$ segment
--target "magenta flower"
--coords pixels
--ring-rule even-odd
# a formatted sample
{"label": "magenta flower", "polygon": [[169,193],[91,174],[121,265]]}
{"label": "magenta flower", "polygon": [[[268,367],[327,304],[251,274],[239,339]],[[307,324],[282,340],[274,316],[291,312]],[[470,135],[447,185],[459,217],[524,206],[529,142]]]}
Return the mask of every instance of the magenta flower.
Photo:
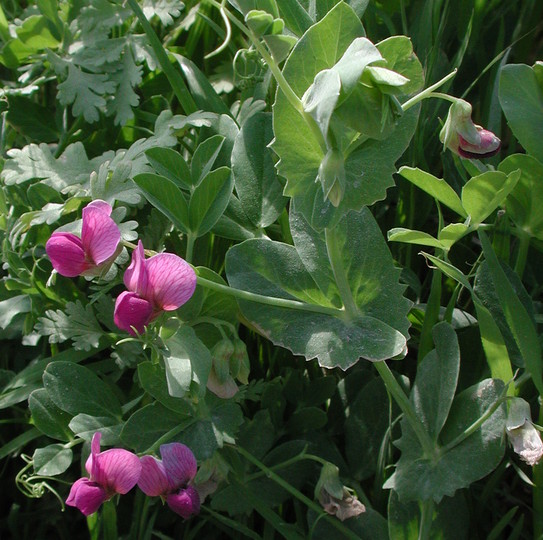
{"label": "magenta flower", "polygon": [[188,447],[180,443],[172,443],[159,446],[162,460],[147,455],[140,458],[142,469],[138,484],[139,488],[148,496],[160,496],[174,512],[186,519],[200,510],[200,497],[195,487],[191,484],[197,472],[197,464],[195,456]]}
{"label": "magenta flower", "polygon": [[79,275],[90,276],[98,275],[105,271],[119,254],[121,248],[120,243],[121,235],[118,226],[110,216],[113,208],[103,200],[95,200],[86,206],[82,212],[82,227],[81,238],[72,233],[60,232],[54,232],[46,244],[46,251],[55,270],[60,274],[66,277],[74,277]]}
{"label": "magenta flower", "polygon": [[101,504],[117,493],[124,494],[134,487],[139,480],[142,467],[140,460],[136,455],[126,450],[115,448],[100,452],[100,446],[101,432],[96,432],[92,439],[90,455],[85,466],[90,478],[81,478],[73,484],[66,502],[67,505],[76,507],[86,516],[92,514],[97,511]]}
{"label": "magenta flower", "polygon": [[120,328],[134,334],[133,327],[140,333],[144,332],[144,327],[163,311],[172,311],[177,309],[191,298],[196,286],[196,275],[192,267],[180,257],[169,253],[160,253],[145,260],[143,244],[140,240],[137,247],[133,252],[131,263],[124,275],[124,282],[128,290],[124,292],[117,298],[114,313],[114,322]]}

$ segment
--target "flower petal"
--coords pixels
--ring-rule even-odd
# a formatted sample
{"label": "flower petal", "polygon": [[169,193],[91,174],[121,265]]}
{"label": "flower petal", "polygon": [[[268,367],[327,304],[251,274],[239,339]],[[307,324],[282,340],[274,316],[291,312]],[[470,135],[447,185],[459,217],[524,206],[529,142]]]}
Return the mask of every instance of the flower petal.
{"label": "flower petal", "polygon": [[195,457],[191,450],[186,446],[180,443],[170,443],[160,446],[160,452],[165,470],[170,483],[170,492],[175,491],[181,487],[185,487],[196,476],[197,468],[197,462]]}
{"label": "flower petal", "polygon": [[127,331],[134,336],[133,326],[140,333],[144,332],[144,327],[150,322],[153,312],[153,307],[149,301],[139,297],[135,292],[124,291],[116,300],[114,312],[114,323],[121,329]]}
{"label": "flower petal", "polygon": [[93,480],[98,484],[102,486],[110,496],[116,493],[125,494],[136,485],[140,477],[142,467],[139,458],[134,454],[125,449],[113,448],[100,453],[93,458]]}
{"label": "flower petal", "polygon": [[132,254],[132,260],[130,265],[125,272],[123,277],[125,285],[129,291],[135,292],[141,297],[151,301],[148,297],[148,281],[145,257],[143,243],[139,240],[137,247]]}
{"label": "flower petal", "polygon": [[149,288],[152,293],[152,301],[156,309],[161,309],[167,311],[175,310],[190,299],[194,292],[196,285],[196,275],[191,265],[178,256],[168,253],[162,253],[152,257],[146,261]]}
{"label": "flower petal", "polygon": [[89,264],[86,260],[82,242],[78,237],[71,233],[55,232],[49,239],[46,244],[46,251],[55,270],[60,274],[66,277],[76,277],[89,268]]}
{"label": "flower petal", "polygon": [[96,480],[95,479],[96,474],[93,469],[93,465],[95,462],[96,455],[97,457],[100,452],[100,442],[102,437],[101,432],[98,431],[94,433],[91,443],[91,452],[86,462],[85,467],[92,480]]}
{"label": "flower petal", "polygon": [[67,505],[76,507],[86,516],[95,513],[104,501],[107,500],[108,496],[105,490],[101,486],[87,478],[81,478],[72,485],[69,495],[66,501]]}
{"label": "flower petal", "polygon": [[186,519],[192,515],[200,512],[200,501],[198,493],[193,486],[189,486],[185,489],[182,489],[178,494],[169,494],[166,500],[169,507],[176,513],[185,519]]}
{"label": "flower petal", "polygon": [[[119,227],[110,216],[111,208],[108,204],[102,201],[96,201],[98,205],[89,204],[83,209],[82,216],[82,231],[81,240],[87,256],[94,264],[99,265],[105,262],[115,254],[121,238]],[[105,204],[109,209],[109,213],[103,209]]]}
{"label": "flower petal", "polygon": [[138,482],[138,486],[147,496],[166,496],[170,491],[170,485],[166,471],[162,462],[151,456],[147,455],[141,457],[140,460],[142,468],[140,477]]}

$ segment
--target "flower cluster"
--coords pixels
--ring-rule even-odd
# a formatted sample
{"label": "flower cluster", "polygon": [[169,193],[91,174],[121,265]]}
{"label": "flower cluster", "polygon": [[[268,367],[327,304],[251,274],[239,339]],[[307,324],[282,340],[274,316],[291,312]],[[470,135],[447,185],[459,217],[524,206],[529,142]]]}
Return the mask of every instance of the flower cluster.
{"label": "flower cluster", "polygon": [[162,461],[148,455],[139,458],[127,450],[116,448],[100,452],[101,432],[96,432],[91,443],[91,453],[86,463],[86,469],[91,478],[81,478],[72,485],[66,504],[77,508],[86,516],[95,513],[102,504],[117,494],[125,494],[137,484],[147,496],[160,496],[172,510],[185,519],[199,512],[201,498],[196,487],[192,485],[197,471],[197,462],[191,450],[180,442],[161,445],[160,450]]}
{"label": "flower cluster", "polygon": [[[192,267],[179,256],[169,253],[161,253],[145,259],[143,244],[140,240],[132,255],[132,261],[124,275],[124,283],[128,290],[120,294],[115,303],[114,322],[119,328],[132,334],[144,332],[146,326],[151,322],[163,311],[172,311],[177,309],[191,298],[196,286],[196,275]],[[111,217],[112,208],[106,201],[95,200],[83,208],[81,238],[72,233],[54,232],[46,244],[46,251],[56,272],[67,277],[104,275],[122,250],[120,229]]]}

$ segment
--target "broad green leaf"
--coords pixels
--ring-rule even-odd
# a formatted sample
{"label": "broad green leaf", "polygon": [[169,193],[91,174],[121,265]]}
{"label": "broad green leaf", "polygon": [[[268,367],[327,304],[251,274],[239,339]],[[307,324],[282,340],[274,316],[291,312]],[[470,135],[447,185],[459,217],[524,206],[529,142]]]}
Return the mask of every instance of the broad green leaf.
{"label": "broad green leaf", "polygon": [[168,386],[166,376],[166,371],[163,366],[148,361],[139,363],[137,368],[138,378],[143,389],[158,402],[174,412],[189,415],[190,413],[190,407],[185,400],[171,396],[168,390]]}
{"label": "broad green leaf", "polygon": [[[364,540],[389,540],[387,529],[387,520],[378,512],[371,508],[366,508],[366,511],[357,516],[345,520],[343,524],[347,530],[351,532],[349,536],[347,531],[340,532],[327,519],[319,519],[316,513],[312,509],[308,513],[308,523],[311,528],[313,540],[329,540],[334,539],[351,540],[355,539]],[[332,519],[338,519],[335,515]]]}
{"label": "broad green leaf", "polygon": [[149,202],[164,214],[177,228],[186,233],[190,232],[189,225],[189,212],[187,202],[183,193],[176,184],[164,176],[148,173],[143,173],[134,177],[134,182],[138,185]]}
{"label": "broad green leaf", "polygon": [[[404,288],[398,281],[399,275],[377,225],[368,209],[358,213],[350,213],[331,231],[325,234],[314,231],[300,213],[291,212],[291,229],[296,247],[267,240],[249,240],[231,248],[227,255],[226,266],[230,286],[274,298],[298,301],[299,310],[243,300],[239,302],[242,312],[265,335],[274,342],[310,359],[317,358],[321,366],[346,369],[358,361],[360,357],[373,361],[389,358],[402,354],[409,324],[406,318],[410,303],[402,296]],[[349,303],[346,313],[341,308],[343,299]],[[333,250],[334,270],[329,257],[328,250]]]}
{"label": "broad green leaf", "polygon": [[180,188],[190,189],[192,182],[190,170],[183,156],[171,148],[154,147],[146,151],[145,154],[154,170],[160,175],[165,177],[172,181]]}
{"label": "broad green leaf", "polygon": [[530,374],[533,382],[539,393],[543,396],[542,359],[542,352],[536,328],[527,311],[518,297],[493,251],[487,236],[483,231],[479,231],[479,236],[496,291],[507,322],[523,358],[526,369]]}
{"label": "broad green leaf", "polygon": [[543,148],[541,144],[543,137],[543,89],[537,78],[533,68],[523,64],[511,64],[503,67],[500,74],[499,95],[500,103],[508,122],[515,136],[530,155],[543,162]]}
{"label": "broad green leaf", "polygon": [[470,231],[469,227],[463,223],[451,223],[439,231],[438,238],[439,242],[443,245],[444,249],[449,250],[453,245]]}
{"label": "broad green leaf", "polygon": [[280,14],[289,30],[291,30],[295,35],[300,36],[312,25],[313,21],[307,12],[298,0],[276,0],[280,13]]}
{"label": "broad green leaf", "polygon": [[445,321],[434,326],[432,333],[436,348],[429,352],[418,366],[417,373],[411,396],[417,416],[423,424],[435,443],[445,423],[452,403],[457,385],[460,365],[460,352],[456,335],[454,329]]}
{"label": "broad green leaf", "polygon": [[210,137],[199,144],[194,153],[191,163],[191,172],[193,185],[197,185],[212,169],[225,141],[225,137],[219,135],[215,135]]}
{"label": "broad green leaf", "polygon": [[504,403],[498,404],[503,395],[504,385],[500,380],[486,379],[460,393],[455,399],[450,410],[447,421],[440,435],[440,442],[444,445],[450,444],[492,407],[497,407],[476,431],[457,444],[440,453],[433,459],[425,456],[419,442],[407,421],[402,419],[402,436],[396,443],[402,452],[394,473],[384,484],[385,489],[392,489],[396,491],[401,502],[434,500],[438,504],[445,496],[452,497],[457,490],[465,488],[490,473],[501,462],[505,449],[504,433],[506,416]]}
{"label": "broad green leaf", "polygon": [[69,428],[69,423],[71,419],[71,415],[57,407],[44,387],[33,391],[30,395],[28,402],[33,424],[42,432],[51,438],[63,441],[68,441],[72,435]]}
{"label": "broad green leaf", "polygon": [[8,98],[8,110],[6,116],[7,121],[19,132],[32,140],[49,143],[59,140],[59,131],[56,126],[54,112],[49,108],[44,107],[38,104],[33,100],[24,96],[16,96],[10,95]]}
{"label": "broad green leaf", "polygon": [[232,153],[232,173],[234,178],[236,190],[244,212],[256,228],[264,228],[275,222],[285,206],[287,199],[282,196],[282,185],[277,177],[272,154],[268,147],[273,137],[273,133],[270,113],[257,113],[247,120],[237,136]]}
{"label": "broad green leaf", "polygon": [[18,315],[27,313],[31,311],[31,304],[30,297],[26,295],[19,295],[0,301],[0,328],[5,330],[13,320]]}
{"label": "broad green leaf", "polygon": [[60,444],[54,444],[41,448],[37,448],[34,452],[32,458],[35,475],[46,476],[55,476],[63,473],[68,469],[72,462],[73,458],[73,453],[71,448],[66,448]]}
{"label": "broad green leaf", "polygon": [[499,164],[498,169],[506,174],[512,174],[515,170],[520,169],[520,177],[516,185],[505,201],[507,214],[515,224],[530,235],[543,241],[543,164],[532,156],[521,154],[515,154],[508,157]]}
{"label": "broad green leaf", "polygon": [[224,212],[229,202],[234,183],[229,167],[221,167],[208,173],[200,181],[192,193],[190,198],[188,210],[189,216],[190,230],[199,237],[210,231],[220,217]]}
{"label": "broad green leaf", "polygon": [[278,35],[269,35],[263,36],[263,39],[270,50],[274,59],[278,63],[283,62],[288,56],[291,50],[297,42],[297,38],[290,35],[280,34]]}
{"label": "broad green leaf", "polygon": [[193,329],[187,326],[182,326],[173,337],[165,341],[170,354],[164,360],[169,395],[175,397],[183,397],[192,387],[194,394],[202,397],[206,391],[207,378],[211,369],[211,355],[208,349],[196,335]]}
{"label": "broad green leaf", "polygon": [[60,361],[54,361],[49,364],[43,373],[43,383],[51,400],[61,409],[73,415],[84,413],[94,416],[115,416],[121,418],[121,408],[118,400],[110,386],[100,379],[94,372],[87,368],[70,362]]}
{"label": "broad green leaf", "polygon": [[521,175],[520,171],[514,171],[507,175],[498,171],[487,171],[469,180],[462,189],[462,205],[470,217],[470,225],[477,225],[484,221],[498,206],[500,206],[515,187]]}
{"label": "broad green leaf", "polygon": [[418,245],[422,245],[439,248],[440,249],[445,249],[445,246],[438,240],[427,233],[420,231],[401,228],[394,228],[388,231],[387,240]]}
{"label": "broad green leaf", "polygon": [[119,422],[119,418],[114,418],[110,416],[94,416],[83,413],[80,413],[73,417],[69,425],[70,429],[79,437],[91,443],[93,435],[99,430],[102,435],[101,444],[108,446],[115,446],[120,444],[120,440],[119,435],[124,424]]}
{"label": "broad green leaf", "polygon": [[461,216],[465,218],[467,214],[460,199],[454,190],[445,181],[417,168],[404,166],[399,169],[399,174],[440,202],[453,210]]}

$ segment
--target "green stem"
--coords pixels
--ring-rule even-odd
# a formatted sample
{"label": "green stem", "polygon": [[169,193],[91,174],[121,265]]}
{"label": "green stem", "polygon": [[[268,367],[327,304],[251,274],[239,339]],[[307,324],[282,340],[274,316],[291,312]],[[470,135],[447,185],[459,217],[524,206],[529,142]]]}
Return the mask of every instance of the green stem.
{"label": "green stem", "polygon": [[525,268],[531,239],[529,234],[523,230],[518,229],[514,232],[519,239],[519,243],[518,250],[516,258],[514,270],[521,279],[524,273]]}
{"label": "green stem", "polygon": [[457,69],[455,68],[452,72],[433,85],[429,87],[402,104],[402,109],[404,112],[418,103],[427,98],[432,97],[439,97],[454,102],[458,99],[446,94],[434,93],[434,89],[435,90],[444,84],[451,79],[456,75]]}
{"label": "green stem", "polygon": [[[289,493],[319,515],[323,513],[323,509],[316,503],[301,493],[281,477],[276,474],[269,468],[240,446],[234,446],[235,449],[250,462],[265,473],[267,477],[279,485]],[[348,538],[354,540],[359,540],[359,537],[345,526],[342,522],[337,519],[327,515],[323,518],[326,520],[343,534],[343,538]]]}
{"label": "green stem", "polygon": [[174,436],[183,431],[198,421],[198,418],[190,418],[170,430],[164,435],[157,440],[152,446],[145,450],[142,454],[152,454],[163,444],[171,441]]}
{"label": "green stem", "polygon": [[420,525],[419,530],[418,540],[426,540],[430,539],[431,525],[432,525],[434,509],[434,501],[431,499],[422,502],[421,517],[421,521]]}
{"label": "green stem", "polygon": [[350,319],[355,319],[358,315],[358,309],[351,290],[343,264],[339,247],[339,243],[332,229],[325,228],[325,238],[327,250],[332,269],[341,299],[343,303],[346,313]]}
{"label": "green stem", "polygon": [[422,447],[424,453],[426,457],[433,460],[436,459],[438,452],[436,446],[430,437],[424,426],[420,421],[407,396],[399,384],[388,366],[384,361],[380,361],[373,364],[381,377],[388,391],[393,397],[405,416],[415,433]]}
{"label": "green stem", "polygon": [[163,46],[148,20],[136,0],[127,0],[129,5],[135,14],[143,28],[156,55],[157,59],[173,90],[181,106],[186,114],[194,113],[198,108],[183,79],[179,72],[173,67]]}
{"label": "green stem", "polygon": [[188,234],[187,237],[187,246],[185,255],[185,259],[190,265],[192,262],[193,254],[195,239],[196,241],[196,236],[193,234]]}
{"label": "green stem", "polygon": [[212,290],[233,296],[242,300],[246,300],[276,307],[280,307],[325,314],[338,317],[343,317],[344,310],[336,308],[317,305],[294,300],[272,297],[258,294],[234,288],[197,276],[197,284]]}
{"label": "green stem", "polygon": [[113,500],[108,500],[102,507],[102,526],[103,540],[118,540],[117,525],[117,517],[115,505]]}
{"label": "green stem", "polygon": [[[306,460],[315,461],[324,466],[329,462],[317,456],[309,454],[305,454],[305,449],[302,453],[296,456],[269,468],[274,471],[276,471],[285,468],[294,464],[300,461]],[[265,471],[261,471],[245,477],[245,482],[249,482],[256,479],[266,475]]]}

